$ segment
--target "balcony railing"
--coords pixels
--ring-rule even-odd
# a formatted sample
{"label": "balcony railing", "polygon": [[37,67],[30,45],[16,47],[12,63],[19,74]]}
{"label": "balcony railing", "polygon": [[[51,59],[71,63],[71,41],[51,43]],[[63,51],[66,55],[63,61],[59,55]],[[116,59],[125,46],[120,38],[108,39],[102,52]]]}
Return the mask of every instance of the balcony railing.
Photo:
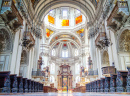
{"label": "balcony railing", "polygon": [[7,24],[12,28],[10,29],[14,29],[14,30],[18,28],[23,25],[23,19],[18,10],[16,6],[14,1],[12,0],[2,0],[2,5],[1,9],[0,16],[3,18],[4,22],[9,22]]}
{"label": "balcony railing", "polygon": [[88,76],[86,77],[91,76],[97,76],[98,74],[98,70],[90,70],[85,72],[85,76]]}
{"label": "balcony railing", "polygon": [[45,72],[41,71],[32,71],[32,77],[45,77]]}
{"label": "balcony railing", "polygon": [[129,15],[129,13],[127,1],[117,1],[117,2],[110,15],[107,20],[107,25],[112,28],[115,29],[119,29],[120,28],[122,24],[120,23],[125,21],[126,21],[126,20]]}

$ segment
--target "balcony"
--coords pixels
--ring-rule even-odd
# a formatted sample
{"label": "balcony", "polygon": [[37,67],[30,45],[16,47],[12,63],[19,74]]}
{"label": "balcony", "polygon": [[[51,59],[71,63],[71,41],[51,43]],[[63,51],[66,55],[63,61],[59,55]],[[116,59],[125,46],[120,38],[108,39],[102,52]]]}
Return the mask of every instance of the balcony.
{"label": "balcony", "polygon": [[45,77],[45,72],[43,71],[32,71],[32,77],[35,78],[41,78]]}
{"label": "balcony", "polygon": [[95,41],[95,44],[97,48],[102,49],[102,48],[104,45],[105,33],[106,32],[100,32]]}
{"label": "balcony", "polygon": [[122,23],[126,21],[128,16],[129,16],[128,4],[127,1],[117,1],[117,2],[110,15],[107,20],[107,26],[108,26],[113,29],[116,30],[120,29],[120,28],[122,24]]}
{"label": "balcony", "polygon": [[90,70],[85,72],[85,76],[87,76],[87,78],[94,78],[98,77],[98,70]]}
{"label": "balcony", "polygon": [[[30,48],[34,46],[35,45],[35,41],[31,33],[32,32],[29,32],[25,31],[24,34],[24,38],[23,45],[26,44],[25,47]],[[25,41],[25,39],[26,39],[26,40]]]}
{"label": "balcony", "polygon": [[2,18],[5,24],[7,24],[10,28],[14,30],[14,31],[19,28],[23,25],[23,21],[22,17],[19,12],[16,6],[15,7],[15,2],[12,0],[2,0],[2,5],[0,15]]}
{"label": "balcony", "polygon": [[110,74],[116,74],[116,68],[113,66],[105,66],[107,67],[102,67],[102,74],[105,76],[110,76]]}

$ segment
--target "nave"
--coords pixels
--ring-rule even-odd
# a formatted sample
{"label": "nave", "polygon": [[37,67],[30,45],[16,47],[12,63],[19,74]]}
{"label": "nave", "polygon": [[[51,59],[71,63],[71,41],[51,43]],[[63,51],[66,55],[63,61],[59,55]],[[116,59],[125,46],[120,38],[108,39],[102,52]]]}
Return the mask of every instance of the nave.
{"label": "nave", "polygon": [[[115,93],[111,94],[109,94],[105,93],[107,94],[103,93],[80,93],[76,92],[78,93],[43,93],[45,94],[41,93],[30,93],[26,94],[28,93],[23,94],[15,95],[17,94],[13,95],[8,95],[5,96],[124,96],[130,96],[130,94],[113,94]],[[5,95],[0,95],[3,96]]]}
{"label": "nave", "polygon": [[55,95],[55,96],[66,95],[74,96],[75,95],[79,96],[84,95],[92,96],[105,95],[122,95],[126,94],[129,95],[130,91],[130,0],[0,0],[0,94],[7,95],[7,94],[26,95],[44,95],[48,96]]}

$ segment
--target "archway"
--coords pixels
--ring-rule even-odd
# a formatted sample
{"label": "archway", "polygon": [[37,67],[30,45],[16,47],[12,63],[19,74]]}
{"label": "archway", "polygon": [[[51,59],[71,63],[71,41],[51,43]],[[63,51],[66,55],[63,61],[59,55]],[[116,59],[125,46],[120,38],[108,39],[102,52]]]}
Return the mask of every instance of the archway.
{"label": "archway", "polygon": [[124,30],[121,34],[119,38],[118,45],[119,50],[118,51],[119,55],[119,59],[122,70],[126,70],[128,65],[129,67],[130,65],[130,30]]}
{"label": "archway", "polygon": [[0,31],[0,59],[1,57],[0,62],[0,71],[5,71],[10,70],[9,67],[10,67],[10,63],[9,62],[11,58],[9,57],[11,57],[12,45],[12,34],[10,34],[9,30],[6,29],[8,28],[1,28]]}
{"label": "archway", "polygon": [[107,51],[104,51],[102,57],[102,67],[110,66],[109,60],[109,56]]}
{"label": "archway", "polygon": [[26,77],[26,75],[28,64],[28,58],[26,50],[23,50],[21,56],[20,66],[19,73],[20,76]]}

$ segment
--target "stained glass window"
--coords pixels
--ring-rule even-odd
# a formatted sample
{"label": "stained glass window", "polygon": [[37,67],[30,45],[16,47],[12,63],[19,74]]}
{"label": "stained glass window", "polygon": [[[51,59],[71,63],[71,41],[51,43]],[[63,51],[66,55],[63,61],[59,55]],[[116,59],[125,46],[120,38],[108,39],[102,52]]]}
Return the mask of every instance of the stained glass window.
{"label": "stained glass window", "polygon": [[53,16],[48,15],[48,22],[54,24],[55,24],[55,18],[51,17]]}
{"label": "stained glass window", "polygon": [[78,24],[82,22],[82,15],[79,16],[75,18],[75,23]]}
{"label": "stained glass window", "polygon": [[69,26],[69,20],[62,20],[62,26]]}
{"label": "stained glass window", "polygon": [[84,29],[80,29],[82,30],[78,30],[76,33],[80,35],[82,38],[84,35]]}
{"label": "stained glass window", "polygon": [[50,37],[50,35],[54,32],[52,30],[46,29],[46,37]]}

